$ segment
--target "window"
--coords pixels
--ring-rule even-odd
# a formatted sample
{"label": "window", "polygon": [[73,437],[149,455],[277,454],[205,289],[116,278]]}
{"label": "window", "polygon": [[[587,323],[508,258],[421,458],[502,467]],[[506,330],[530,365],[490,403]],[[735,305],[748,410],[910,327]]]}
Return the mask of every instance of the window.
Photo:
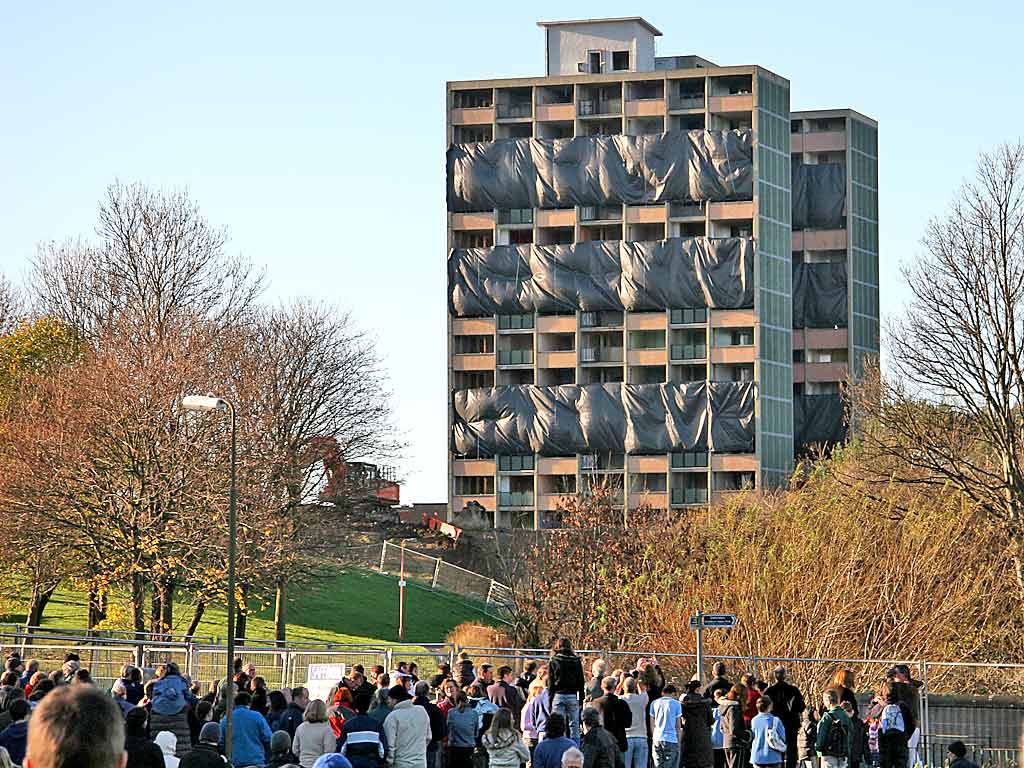
{"label": "window", "polygon": [[630,66],[629,59],[629,50],[625,51],[616,51],[612,52],[612,69],[615,71],[620,71],[629,70]]}
{"label": "window", "polygon": [[685,309],[672,309],[670,315],[670,320],[671,324],[676,325],[703,324],[707,322],[707,312],[706,308],[689,308]]}
{"label": "window", "polygon": [[533,223],[533,208],[517,208],[515,209],[503,209],[498,211],[498,218],[499,224],[506,225],[528,225]]}
{"label": "window", "polygon": [[457,476],[454,478],[455,484],[455,495],[494,495],[494,480],[493,476]]}
{"label": "window", "polygon": [[499,471],[506,472],[531,471],[534,469],[534,455],[516,456],[503,456],[498,456],[498,465]]}
{"label": "window", "polygon": [[735,329],[730,332],[729,343],[732,346],[752,346],[754,342],[753,339],[753,329],[746,328],[744,329]]}
{"label": "window", "polygon": [[457,230],[453,232],[453,240],[455,248],[488,248],[493,246],[494,242],[492,230]]}
{"label": "window", "polygon": [[457,335],[453,337],[453,350],[454,354],[483,354],[492,353],[494,349],[493,336],[489,335]]}
{"label": "window", "polygon": [[590,73],[601,73],[601,51],[588,51],[588,69]]}
{"label": "window", "polygon": [[462,109],[469,108],[485,108],[491,106],[493,93],[489,88],[482,90],[475,90],[457,91],[453,92],[453,107]]}
{"label": "window", "polygon": [[492,128],[488,125],[458,125],[454,127],[454,134],[453,139],[454,143],[459,144],[492,141]]}
{"label": "window", "polygon": [[528,314],[512,315],[498,315],[498,326],[499,330],[515,330],[532,329],[534,326],[534,315],[531,313]]}
{"label": "window", "polygon": [[672,454],[671,465],[673,469],[703,467],[708,467],[708,456],[707,452],[699,451],[689,451],[685,452],[677,453]]}

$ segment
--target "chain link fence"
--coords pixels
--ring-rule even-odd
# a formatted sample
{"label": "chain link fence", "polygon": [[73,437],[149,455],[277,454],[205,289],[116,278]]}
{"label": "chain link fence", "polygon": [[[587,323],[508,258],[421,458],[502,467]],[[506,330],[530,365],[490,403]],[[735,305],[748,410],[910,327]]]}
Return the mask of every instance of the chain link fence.
{"label": "chain link fence", "polygon": [[[776,666],[785,666],[788,679],[803,690],[808,703],[819,703],[822,690],[831,687],[837,670],[852,670],[862,711],[867,711],[873,694],[894,664],[907,663],[913,677],[921,682],[921,739],[917,757],[923,765],[940,766],[945,760],[945,749],[952,740],[962,740],[979,766],[1020,766],[1024,757],[1024,664],[941,662],[889,659],[809,659],[753,656],[707,656],[703,679],[710,678],[711,665],[719,660],[726,665],[726,676],[737,681],[746,671],[769,681]],[[254,665],[271,689],[304,685],[313,664],[363,665],[368,672],[375,664],[392,671],[400,661],[418,663],[420,679],[429,679],[441,662],[453,663],[458,653],[465,650],[475,665],[510,666],[518,673],[529,661],[546,662],[551,651],[537,648],[460,647],[449,643],[423,644],[382,643],[377,645],[337,644],[330,647],[296,644],[284,648],[261,645],[239,645],[235,655]],[[225,646],[199,643],[176,643],[54,634],[41,638],[0,628],[0,646],[4,655],[16,650],[25,659],[36,659],[45,673],[62,667],[66,653],[77,653],[97,684],[107,689],[126,663],[145,667],[148,678],[157,664],[173,661],[205,690],[225,676],[228,661]],[[634,669],[640,659],[655,656],[667,679],[681,688],[696,672],[696,657],[689,653],[586,649],[579,651],[588,678],[594,661],[605,660],[608,671]]]}

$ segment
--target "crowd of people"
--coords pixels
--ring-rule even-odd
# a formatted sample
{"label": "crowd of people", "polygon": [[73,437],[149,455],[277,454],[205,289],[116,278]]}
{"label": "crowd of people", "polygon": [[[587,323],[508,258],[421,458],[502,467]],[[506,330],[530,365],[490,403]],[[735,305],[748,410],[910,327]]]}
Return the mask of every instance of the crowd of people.
{"label": "crowd of people", "polygon": [[[731,680],[723,663],[714,664],[712,680],[705,687],[696,676],[678,690],[654,658],[640,658],[632,670],[611,669],[603,659],[592,662],[589,677],[568,639],[560,638],[546,662],[530,661],[521,669],[474,662],[463,652],[452,667],[443,663],[429,679],[420,679],[415,663],[398,663],[394,668],[353,666],[324,699],[312,698],[304,687],[271,691],[253,665],[235,659],[233,679],[214,684],[206,694],[171,662],[158,666],[148,681],[140,669],[127,664],[108,690],[98,686],[75,654],[68,654],[61,669],[45,673],[36,661],[9,655],[0,685],[0,768],[224,768],[228,751],[233,768],[705,768],[900,768],[915,768],[920,734],[920,684],[904,664],[891,668],[872,695],[858,695],[852,670],[838,669],[831,687],[808,699],[779,666],[769,683],[750,673]],[[962,742],[948,747],[951,768],[975,768]],[[227,696],[234,702],[230,745],[225,744]]]}

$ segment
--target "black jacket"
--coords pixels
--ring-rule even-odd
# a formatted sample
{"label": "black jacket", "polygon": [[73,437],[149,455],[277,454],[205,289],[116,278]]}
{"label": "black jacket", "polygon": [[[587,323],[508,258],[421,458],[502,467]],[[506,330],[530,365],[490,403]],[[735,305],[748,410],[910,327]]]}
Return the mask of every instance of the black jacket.
{"label": "black jacket", "polygon": [[603,727],[598,726],[589,730],[582,738],[581,749],[584,755],[584,768],[623,768],[623,759],[613,736]]}
{"label": "black jacket", "polygon": [[727,692],[731,689],[732,684],[727,678],[719,676],[711,680],[708,686],[704,689],[703,694],[704,698],[715,701],[715,694],[719,691]]}
{"label": "black jacket", "polygon": [[620,751],[625,752],[628,746],[626,731],[632,724],[632,712],[628,704],[613,693],[608,693],[592,701],[592,706],[601,713],[604,728],[615,738]]}
{"label": "black jacket", "polygon": [[772,703],[771,713],[781,720],[785,729],[789,731],[796,729],[800,725],[801,716],[806,707],[801,691],[796,686],[784,681],[779,681],[765,689],[764,695],[768,696]]}
{"label": "black jacket", "polygon": [[294,735],[297,728],[304,720],[304,710],[293,703],[289,703],[288,707],[282,717],[278,725],[279,730],[288,732],[290,736],[294,739]]}
{"label": "black jacket", "polygon": [[714,750],[711,738],[711,730],[714,720],[712,712],[712,703],[697,694],[686,696],[682,702],[683,724],[680,736],[680,747],[682,755],[682,765],[686,768],[711,768],[714,764]]}
{"label": "black jacket", "polygon": [[192,750],[181,758],[178,768],[225,768],[226,762],[219,752],[216,747],[210,744],[200,742],[194,746]]}
{"label": "black jacket", "polygon": [[798,760],[816,760],[817,756],[816,748],[817,732],[817,719],[811,717],[810,710],[805,709],[801,721],[797,738],[798,756]]}
{"label": "black jacket", "polygon": [[415,697],[413,700],[414,705],[423,707],[427,712],[429,719],[432,744],[438,744],[446,738],[447,732],[447,724],[445,716],[436,705],[431,702],[427,697]]}
{"label": "black jacket", "polygon": [[575,694],[579,697],[582,693],[585,684],[581,659],[576,655],[557,653],[549,659],[548,672],[548,690],[552,695],[559,694]]}
{"label": "black jacket", "polygon": [[126,768],[165,768],[165,764],[162,751],[155,743],[143,737],[136,735],[126,737],[125,750],[127,754]]}

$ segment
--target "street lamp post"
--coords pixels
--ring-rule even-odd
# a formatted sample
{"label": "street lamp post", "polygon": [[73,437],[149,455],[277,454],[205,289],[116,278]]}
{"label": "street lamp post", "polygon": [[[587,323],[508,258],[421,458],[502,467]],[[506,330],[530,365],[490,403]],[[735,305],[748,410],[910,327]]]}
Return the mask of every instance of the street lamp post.
{"label": "street lamp post", "polygon": [[226,675],[224,685],[226,690],[225,713],[225,756],[229,765],[231,764],[232,750],[234,697],[232,690],[233,665],[235,649],[235,566],[237,542],[237,527],[236,508],[237,500],[236,479],[237,457],[236,420],[235,406],[228,400],[211,395],[190,395],[182,398],[181,405],[186,410],[204,413],[227,410],[230,420],[231,445],[230,454],[230,484],[228,532],[227,615],[227,648]]}

